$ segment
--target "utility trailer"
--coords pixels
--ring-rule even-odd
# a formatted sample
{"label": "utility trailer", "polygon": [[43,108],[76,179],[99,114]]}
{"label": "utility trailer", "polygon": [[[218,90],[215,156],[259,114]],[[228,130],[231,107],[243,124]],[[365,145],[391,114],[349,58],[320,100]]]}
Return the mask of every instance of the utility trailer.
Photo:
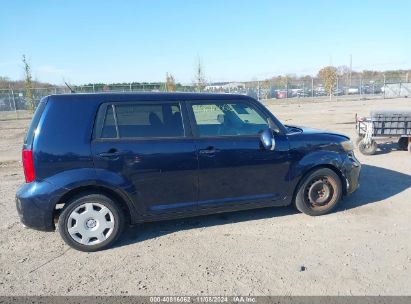
{"label": "utility trailer", "polygon": [[398,142],[400,150],[408,150],[411,154],[411,111],[372,111],[370,117],[361,117],[355,116],[356,122],[356,129],[358,136],[356,143],[361,153],[365,155],[373,155],[377,149],[377,145],[376,138],[398,138]]}

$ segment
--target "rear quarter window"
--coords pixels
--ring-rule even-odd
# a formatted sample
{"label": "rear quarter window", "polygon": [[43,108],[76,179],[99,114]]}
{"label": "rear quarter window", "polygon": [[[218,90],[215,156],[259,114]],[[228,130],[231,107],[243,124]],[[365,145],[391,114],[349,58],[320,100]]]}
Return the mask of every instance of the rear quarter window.
{"label": "rear quarter window", "polygon": [[35,134],[37,127],[45,108],[46,104],[46,100],[42,100],[39,104],[34,114],[30,124],[28,130],[24,139],[24,145],[26,148],[32,145]]}

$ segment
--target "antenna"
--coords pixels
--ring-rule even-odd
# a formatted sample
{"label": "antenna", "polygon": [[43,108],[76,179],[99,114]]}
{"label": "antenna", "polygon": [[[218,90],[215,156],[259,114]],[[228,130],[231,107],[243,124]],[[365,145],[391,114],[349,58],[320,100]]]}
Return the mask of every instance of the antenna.
{"label": "antenna", "polygon": [[66,83],[68,82],[64,82],[65,84],[69,89],[71,93],[75,93],[75,91]]}

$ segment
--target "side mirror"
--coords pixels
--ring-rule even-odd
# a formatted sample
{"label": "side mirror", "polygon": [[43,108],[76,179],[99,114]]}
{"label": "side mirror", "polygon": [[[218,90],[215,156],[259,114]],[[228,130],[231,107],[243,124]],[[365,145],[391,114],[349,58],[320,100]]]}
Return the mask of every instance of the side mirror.
{"label": "side mirror", "polygon": [[273,130],[269,129],[265,129],[260,135],[260,140],[263,147],[267,150],[274,150],[275,148],[275,141],[273,133]]}

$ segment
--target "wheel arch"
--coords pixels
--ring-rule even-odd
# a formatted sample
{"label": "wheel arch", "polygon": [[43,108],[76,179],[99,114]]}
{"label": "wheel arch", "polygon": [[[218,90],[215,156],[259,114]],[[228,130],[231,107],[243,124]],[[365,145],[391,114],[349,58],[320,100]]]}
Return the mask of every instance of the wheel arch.
{"label": "wheel arch", "polygon": [[304,172],[299,179],[297,184],[293,191],[292,202],[292,204],[295,204],[295,199],[301,185],[306,177],[313,172],[320,169],[327,168],[333,171],[340,179],[342,187],[342,192],[343,196],[347,194],[347,183],[345,178],[341,170],[337,167],[331,164],[320,164],[312,167]]}
{"label": "wheel arch", "polygon": [[127,224],[131,222],[132,213],[132,206],[130,201],[123,195],[112,189],[103,186],[91,185],[81,186],[70,190],[60,197],[55,206],[54,205],[53,216],[54,222],[57,221],[63,209],[68,205],[70,201],[77,197],[89,194],[101,194],[106,196],[110,198],[122,208]]}

